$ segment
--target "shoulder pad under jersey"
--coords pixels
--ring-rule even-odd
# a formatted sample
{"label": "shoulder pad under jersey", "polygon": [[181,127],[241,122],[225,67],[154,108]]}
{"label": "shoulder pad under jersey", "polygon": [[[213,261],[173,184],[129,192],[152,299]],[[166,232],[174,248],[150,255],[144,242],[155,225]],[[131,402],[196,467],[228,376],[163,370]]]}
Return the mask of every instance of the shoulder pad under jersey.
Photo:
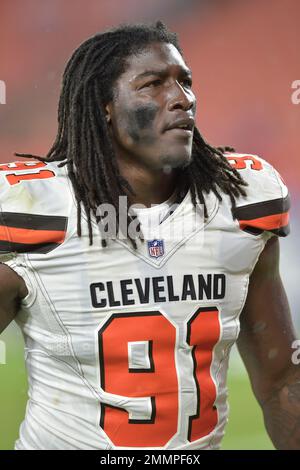
{"label": "shoulder pad under jersey", "polygon": [[273,166],[261,158],[255,155],[231,153],[224,153],[232,166],[238,170],[243,178],[249,184],[245,188],[247,196],[238,198],[236,202],[236,207],[232,213],[239,222],[241,229],[254,234],[261,234],[264,230],[280,236],[285,236],[289,234],[289,215],[290,201],[288,189],[278,172],[273,167]]}
{"label": "shoulder pad under jersey", "polygon": [[34,160],[0,164],[0,259],[5,258],[5,254],[12,253],[48,253],[58,246],[65,240],[71,203],[72,201],[65,168],[60,168],[54,163],[46,163]]}

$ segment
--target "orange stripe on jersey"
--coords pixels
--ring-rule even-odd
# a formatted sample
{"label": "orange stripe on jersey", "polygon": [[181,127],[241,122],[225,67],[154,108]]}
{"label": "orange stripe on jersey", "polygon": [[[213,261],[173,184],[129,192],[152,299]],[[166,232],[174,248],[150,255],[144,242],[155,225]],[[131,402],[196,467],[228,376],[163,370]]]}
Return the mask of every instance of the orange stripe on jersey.
{"label": "orange stripe on jersey", "polygon": [[11,227],[0,225],[0,240],[9,242],[13,243],[32,244],[51,243],[55,243],[59,244],[63,242],[65,238],[66,233],[65,231],[45,230],[38,230],[23,228],[19,228]]}
{"label": "orange stripe on jersey", "polygon": [[245,229],[248,226],[253,227],[264,230],[275,230],[288,225],[289,221],[289,216],[288,211],[284,213],[271,215],[263,217],[250,220],[239,220],[239,222],[241,229]]}
{"label": "orange stripe on jersey", "polygon": [[255,235],[259,234],[265,230],[271,231],[279,236],[286,236],[289,232],[289,220],[288,211],[290,207],[290,199],[288,194],[285,198],[281,198],[270,200],[260,202],[237,207],[233,209],[233,215],[239,222],[241,229],[249,232]]}

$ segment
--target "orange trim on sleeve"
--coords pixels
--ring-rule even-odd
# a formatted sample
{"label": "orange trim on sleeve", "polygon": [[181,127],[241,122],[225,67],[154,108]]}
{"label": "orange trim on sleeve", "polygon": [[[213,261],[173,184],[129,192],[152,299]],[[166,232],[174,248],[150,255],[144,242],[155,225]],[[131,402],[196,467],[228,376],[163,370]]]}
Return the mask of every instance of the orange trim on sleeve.
{"label": "orange trim on sleeve", "polygon": [[253,227],[264,230],[273,230],[278,229],[289,224],[289,216],[288,211],[284,213],[276,214],[259,218],[248,220],[239,220],[240,226],[242,230],[248,226]]}
{"label": "orange trim on sleeve", "polygon": [[14,243],[35,244],[50,243],[56,243],[60,244],[64,241],[66,233],[65,231],[44,230],[40,230],[17,228],[5,226],[0,226],[0,240],[9,242]]}

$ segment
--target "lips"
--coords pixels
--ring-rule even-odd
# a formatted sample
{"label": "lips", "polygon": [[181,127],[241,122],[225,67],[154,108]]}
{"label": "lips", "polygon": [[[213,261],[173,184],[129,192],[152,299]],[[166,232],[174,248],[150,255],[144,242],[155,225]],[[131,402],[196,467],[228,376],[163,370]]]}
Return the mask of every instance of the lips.
{"label": "lips", "polygon": [[195,123],[193,118],[182,118],[176,120],[171,123],[166,127],[165,131],[176,130],[184,131],[187,132],[191,133],[193,131]]}
{"label": "lips", "polygon": [[166,132],[170,134],[175,137],[185,138],[189,138],[192,137],[193,133],[193,131],[189,129],[185,128],[176,127],[174,128],[168,129]]}

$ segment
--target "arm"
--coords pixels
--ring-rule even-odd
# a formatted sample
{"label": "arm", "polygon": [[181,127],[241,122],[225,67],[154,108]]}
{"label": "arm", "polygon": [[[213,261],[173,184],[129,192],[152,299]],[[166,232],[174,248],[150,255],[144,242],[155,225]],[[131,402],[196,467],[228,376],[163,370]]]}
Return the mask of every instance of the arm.
{"label": "arm", "polygon": [[26,296],[28,292],[27,288],[23,279],[14,271],[8,266],[4,264],[0,263],[0,333],[9,325],[16,315],[19,308],[20,300]]}
{"label": "arm", "polygon": [[274,445],[278,449],[300,449],[300,366],[293,364],[291,359],[293,351],[292,344],[296,338],[292,323],[287,299],[279,271],[279,243],[277,238],[273,237],[268,242],[259,259],[251,276],[247,299],[241,317],[241,331],[238,340],[238,348],[248,372],[254,393],[262,409],[266,428]]}

